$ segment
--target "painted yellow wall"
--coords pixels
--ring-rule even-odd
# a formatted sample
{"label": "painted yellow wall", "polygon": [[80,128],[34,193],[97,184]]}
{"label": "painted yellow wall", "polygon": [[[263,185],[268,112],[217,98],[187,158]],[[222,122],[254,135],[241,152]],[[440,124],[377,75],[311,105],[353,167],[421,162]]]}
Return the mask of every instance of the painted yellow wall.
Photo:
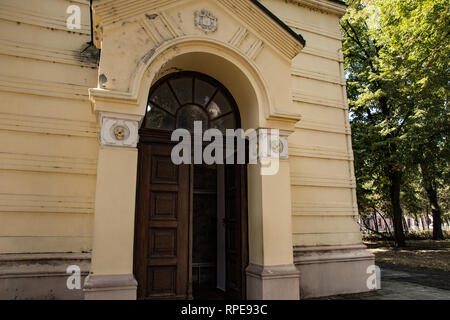
{"label": "painted yellow wall", "polygon": [[[306,47],[293,61],[291,70],[293,93],[293,112],[300,114],[301,119],[295,126],[295,133],[289,138],[291,173],[293,245],[301,246],[361,244],[361,236],[356,219],[358,214],[356,200],[350,125],[348,119],[347,100],[345,88],[345,78],[343,66],[342,45],[339,23],[340,15],[331,11],[326,12],[308,7],[307,1],[262,0],[261,2],[273,12],[291,28],[302,35],[306,41]],[[317,3],[333,7],[333,2],[324,0]]]}
{"label": "painted yellow wall", "polygon": [[[88,99],[88,89],[97,87],[97,77],[104,71],[79,56],[90,39],[88,0],[39,0],[0,0],[0,253],[24,252],[70,252],[89,251],[92,247],[94,202],[97,177],[98,137],[99,129]],[[347,112],[338,13],[327,13],[299,5],[308,1],[264,0],[260,1],[307,40],[306,48],[290,64],[273,64],[277,54],[275,49],[269,46],[255,57],[255,61],[265,73],[263,77],[271,80],[272,91],[279,93],[273,97],[272,104],[285,119],[267,121],[261,112],[259,121],[246,120],[247,126],[252,128],[255,124],[295,131],[289,139],[293,244],[298,246],[353,244],[361,242],[358,226],[354,218],[357,213],[350,134]],[[127,91],[130,78],[120,78],[140,62],[129,57],[137,52],[122,52],[120,48],[104,47],[118,53],[122,60],[134,61],[134,65],[122,65],[115,59],[102,61],[101,67],[114,72],[106,86]],[[82,9],[82,30],[67,32],[65,10],[69,4],[78,4]],[[131,23],[120,27],[126,32],[135,30],[137,37],[124,39],[138,46],[149,38],[142,29]],[[276,251],[267,244],[273,255],[266,258],[269,263],[278,264],[291,249]],[[225,27],[221,24],[218,31],[223,39],[230,39],[237,30]],[[251,34],[242,42],[241,49],[244,53],[256,39]],[[173,15],[182,21],[193,19],[191,7],[181,15]],[[274,76],[291,74],[291,87],[284,80],[274,81]],[[198,1],[205,7],[215,6],[206,1]],[[119,42],[104,40],[105,47]],[[223,76],[223,83],[233,79],[228,76]],[[277,203],[269,203],[266,208],[277,207]],[[238,94],[246,104],[245,93]],[[258,260],[263,258],[261,253],[254,253]],[[105,32],[103,36],[116,35],[112,32]]]}
{"label": "painted yellow wall", "polygon": [[[92,246],[92,234],[98,147],[98,127],[88,99],[88,88],[96,86],[97,72],[95,65],[81,58],[79,54],[90,39],[90,33],[88,1],[48,0],[33,1],[27,0],[0,0],[0,253],[59,252],[74,252],[89,251]],[[66,25],[66,8],[72,4],[78,4],[82,10],[82,29],[75,32],[68,32]]]}
{"label": "painted yellow wall", "polygon": [[97,189],[97,194],[95,208],[94,239],[93,246],[95,256],[92,260],[91,272],[96,274],[100,273],[107,274],[133,274],[134,217],[136,192],[136,188],[129,188],[130,184],[136,186],[138,150],[134,149],[130,149],[109,147],[100,147],[99,160],[102,164],[98,170]]}

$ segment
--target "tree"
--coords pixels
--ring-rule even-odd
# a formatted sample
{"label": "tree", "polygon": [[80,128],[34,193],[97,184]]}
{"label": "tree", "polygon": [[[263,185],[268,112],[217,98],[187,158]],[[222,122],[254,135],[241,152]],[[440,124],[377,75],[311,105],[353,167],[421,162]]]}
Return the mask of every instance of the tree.
{"label": "tree", "polygon": [[[381,53],[382,48],[377,42],[376,29],[369,27],[369,21],[375,7],[362,0],[354,0],[341,25],[344,32],[344,50],[346,66],[348,77],[348,91],[352,123],[356,168],[366,173],[362,175],[363,179],[369,179],[372,190],[376,190],[379,195],[389,203],[388,210],[393,218],[395,241],[400,246],[404,246],[405,242],[402,219],[402,211],[400,201],[400,190],[404,168],[402,159],[402,149],[400,137],[403,132],[402,128],[407,115],[400,113],[396,92],[392,92],[391,88],[396,86],[395,79],[384,78],[384,68]],[[362,190],[367,183],[360,180],[361,176],[356,177]]]}
{"label": "tree", "polygon": [[380,1],[376,1],[380,14],[380,27],[382,31],[379,38],[386,49],[383,53],[383,57],[386,67],[385,75],[389,74],[393,78],[406,80],[407,85],[399,90],[403,101],[414,101],[414,107],[410,110],[413,114],[407,127],[404,139],[410,143],[410,157],[413,166],[418,165],[421,173],[422,183],[429,200],[433,216],[433,239],[443,239],[441,210],[438,201],[438,189],[443,175],[448,169],[448,132],[449,128],[448,113],[449,73],[450,23],[449,16],[450,0],[402,0]]}
{"label": "tree", "polygon": [[437,197],[442,168],[448,168],[448,112],[447,108],[448,86],[449,27],[448,22],[449,0],[352,0],[347,14],[341,23],[344,37],[344,49],[355,156],[355,163],[358,187],[358,200],[363,212],[368,204],[373,206],[374,199],[378,198],[377,206],[382,206],[393,218],[395,239],[398,246],[405,246],[402,218],[402,189],[405,185],[406,174],[421,167],[423,185],[427,192],[438,226],[440,213]]}

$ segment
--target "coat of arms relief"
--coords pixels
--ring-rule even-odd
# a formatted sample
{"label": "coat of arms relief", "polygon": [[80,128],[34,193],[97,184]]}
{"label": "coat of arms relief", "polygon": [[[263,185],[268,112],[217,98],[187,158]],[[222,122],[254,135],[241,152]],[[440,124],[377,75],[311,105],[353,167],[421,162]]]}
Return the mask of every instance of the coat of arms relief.
{"label": "coat of arms relief", "polygon": [[217,22],[218,20],[212,13],[208,11],[203,9],[203,10],[195,12],[195,26],[205,32],[215,32],[217,29]]}

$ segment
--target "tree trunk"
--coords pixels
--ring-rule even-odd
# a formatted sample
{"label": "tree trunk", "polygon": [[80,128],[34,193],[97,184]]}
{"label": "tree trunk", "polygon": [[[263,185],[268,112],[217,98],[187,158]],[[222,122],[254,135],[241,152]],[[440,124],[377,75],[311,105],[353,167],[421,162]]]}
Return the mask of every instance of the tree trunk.
{"label": "tree trunk", "polygon": [[402,217],[403,221],[403,226],[404,230],[408,233],[409,231],[409,227],[405,216]]}
{"label": "tree trunk", "polygon": [[427,172],[427,166],[423,163],[420,164],[421,169],[424,188],[427,194],[431,209],[432,213],[433,221],[433,240],[443,240],[444,238],[442,230],[442,216],[440,207],[438,203],[437,189],[436,185],[435,178]]}
{"label": "tree trunk", "polygon": [[393,169],[389,175],[391,184],[390,189],[390,195],[393,212],[394,235],[396,244],[399,247],[406,247],[403,225],[402,212],[400,200],[401,178],[401,173]]}
{"label": "tree trunk", "polygon": [[420,230],[420,228],[419,219],[416,211],[414,214],[415,221],[417,225],[417,230],[421,231]]}
{"label": "tree trunk", "polygon": [[379,228],[378,223],[377,214],[375,210],[374,209],[374,213],[373,216],[372,216],[374,220],[375,229],[378,233],[379,232]]}
{"label": "tree trunk", "polygon": [[[423,231],[424,231],[428,230],[428,226],[426,225],[426,221],[425,216],[424,218],[422,214],[421,219],[422,223],[422,227]],[[426,213],[428,216],[428,205],[426,209]]]}
{"label": "tree trunk", "polygon": [[442,221],[441,210],[439,204],[438,205],[437,193],[436,189],[432,187],[428,188],[426,188],[426,190],[430,204],[432,213],[433,221],[433,239],[436,240],[443,240],[444,238],[442,230]]}
{"label": "tree trunk", "polygon": [[388,217],[386,221],[386,219],[379,211],[374,208],[373,207],[374,212],[378,214],[382,219],[384,223],[385,226],[383,230],[381,231],[385,232],[387,231],[389,233],[390,237],[394,238],[394,236],[392,234],[390,226],[390,220]]}

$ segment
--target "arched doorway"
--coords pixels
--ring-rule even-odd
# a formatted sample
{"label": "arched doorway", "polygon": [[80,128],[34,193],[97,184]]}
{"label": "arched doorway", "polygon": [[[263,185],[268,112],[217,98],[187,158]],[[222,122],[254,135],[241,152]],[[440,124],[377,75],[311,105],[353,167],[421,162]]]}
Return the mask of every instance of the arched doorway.
{"label": "arched doorway", "polygon": [[202,121],[204,129],[213,128],[221,130],[240,128],[240,116],[235,100],[223,85],[209,76],[195,72],[177,72],[164,77],[152,86],[149,97],[147,112],[140,131],[138,176],[134,256],[134,273],[138,283],[138,299],[164,299],[245,298],[245,269],[248,264],[247,214],[247,178],[245,165],[197,165],[189,164],[175,165],[170,158],[175,143],[170,141],[173,130],[180,128],[192,130],[194,121]]}

